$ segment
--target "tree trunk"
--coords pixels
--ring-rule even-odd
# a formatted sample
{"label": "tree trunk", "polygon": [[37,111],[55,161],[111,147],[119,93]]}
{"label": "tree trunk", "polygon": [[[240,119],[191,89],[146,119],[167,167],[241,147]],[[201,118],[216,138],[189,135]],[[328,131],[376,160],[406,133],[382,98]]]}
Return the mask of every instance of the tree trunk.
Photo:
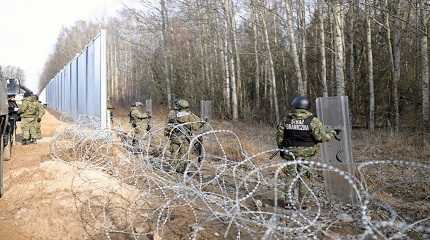
{"label": "tree trunk", "polygon": [[222,47],[220,48],[223,61],[224,70],[225,74],[224,89],[224,100],[226,111],[230,117],[231,112],[231,90],[230,81],[231,83],[230,76],[229,60],[228,45],[228,23],[227,18],[225,15],[223,22],[224,20],[224,33]]}
{"label": "tree trunk", "polygon": [[291,7],[290,0],[285,0],[286,15],[287,21],[287,31],[291,48],[291,53],[293,60],[295,71],[296,76],[298,84],[298,94],[301,95],[305,95],[304,84],[303,82],[301,70],[297,48],[296,41],[293,29],[293,19]]}
{"label": "tree trunk", "polygon": [[270,46],[270,41],[269,39],[267,26],[266,19],[266,11],[264,11],[264,14],[261,18],[263,25],[263,30],[265,38],[265,43],[268,55],[269,67],[270,71],[271,83],[272,87],[271,88],[271,94],[273,98],[273,99],[275,114],[276,123],[279,123],[280,118],[279,113],[279,108],[278,104],[277,91],[276,78],[273,59],[272,52]]}
{"label": "tree trunk", "polygon": [[336,89],[336,83],[335,78],[336,80],[335,61],[335,51],[334,53],[335,47],[335,42],[334,23],[334,18],[332,12],[333,12],[333,8],[331,4],[328,5],[329,11],[329,16],[330,36],[330,47],[332,51],[330,54],[330,91],[332,96],[335,95]]}
{"label": "tree trunk", "polygon": [[168,16],[166,7],[165,2],[164,0],[160,0],[161,9],[162,31],[163,53],[163,58],[164,64],[163,62],[164,69],[163,67],[164,72],[163,73],[165,78],[166,84],[166,91],[169,109],[172,105],[171,86],[170,72],[169,53],[170,55],[168,40],[169,42],[168,33]]}
{"label": "tree trunk", "polygon": [[[352,5],[350,8],[349,29],[350,36],[349,47],[350,54],[349,57],[349,82],[352,86],[355,86],[355,64],[354,49],[355,31],[354,27],[356,6],[356,0],[352,0],[354,1],[350,4]],[[355,88],[353,87],[352,96],[355,96]],[[353,101],[356,98],[352,97]],[[370,14],[370,13],[371,12],[367,13]]]}
{"label": "tree trunk", "polygon": [[324,22],[324,16],[323,9],[324,1],[322,0],[318,0],[319,20],[319,27],[320,47],[320,51],[321,71],[321,78],[323,89],[323,95],[324,97],[328,97],[327,76],[326,67],[327,69],[326,62],[325,39]]}
{"label": "tree trunk", "polygon": [[233,29],[232,20],[232,10],[230,7],[230,0],[224,0],[225,17],[227,18],[227,26],[226,33],[228,62],[230,71],[231,83],[231,101],[232,117],[233,121],[238,120],[238,101],[236,83],[236,77],[235,75],[236,69],[233,57],[233,52],[232,39],[228,36],[233,36],[233,31],[236,31]]}
{"label": "tree trunk", "polygon": [[368,69],[368,74],[369,96],[369,129],[371,133],[373,133],[375,128],[374,116],[375,110],[375,102],[374,89],[373,68],[373,62],[372,41],[372,33],[370,17],[371,11],[368,0],[366,3],[367,12],[366,19],[366,25],[367,35],[366,39],[367,47]]}
{"label": "tree trunk", "polygon": [[336,83],[336,91],[338,96],[345,96],[345,88],[344,65],[345,67],[344,60],[344,34],[342,28],[343,22],[343,18],[341,10],[341,5],[339,0],[332,0],[333,8],[334,20],[335,42],[334,40],[335,46],[335,61]]}
{"label": "tree trunk", "polygon": [[[393,57],[394,63],[393,86],[393,97],[394,101],[395,121],[395,132],[397,133],[399,132],[400,122],[399,95],[399,85],[401,74],[401,64],[400,60],[401,56],[401,32],[402,24],[399,18],[402,16],[397,16],[395,20],[395,24],[393,34]],[[400,1],[398,1],[396,8],[396,14],[399,15],[400,11]]]}
{"label": "tree trunk", "polygon": [[[258,15],[257,11],[254,6],[253,9],[253,20],[254,20],[252,24],[253,28],[254,41],[254,45],[255,65],[256,63],[255,72],[255,95],[256,105],[257,111],[260,107],[260,64],[258,48],[258,28],[257,30],[258,22]],[[254,2],[251,3],[254,4]]]}
{"label": "tree trunk", "polygon": [[[239,108],[239,105],[242,110],[243,105],[243,92],[241,74],[241,64],[238,46],[237,42],[236,25],[235,10],[234,8],[233,1],[230,0],[230,11],[231,31],[232,35],[233,47],[235,60],[236,66],[235,64],[236,72],[235,70],[236,76],[236,94],[239,95],[235,98],[237,98],[237,108]],[[236,121],[238,118],[238,109],[237,109],[236,110],[237,114],[234,113],[235,109],[233,107],[233,119],[235,119]],[[236,114],[236,119],[235,118]]]}
{"label": "tree trunk", "polygon": [[421,67],[422,89],[422,110],[424,128],[430,126],[429,100],[429,77],[428,44],[428,15],[424,6],[421,5],[420,10],[420,15],[421,27],[424,32],[420,35],[421,63]]}
{"label": "tree trunk", "polygon": [[308,93],[307,89],[308,87],[308,80],[307,65],[306,54],[307,56],[307,51],[306,46],[307,48],[306,39],[306,17],[305,0],[300,0],[299,5],[300,24],[301,42],[301,59],[302,63],[303,91],[304,91],[303,95],[307,95]]}

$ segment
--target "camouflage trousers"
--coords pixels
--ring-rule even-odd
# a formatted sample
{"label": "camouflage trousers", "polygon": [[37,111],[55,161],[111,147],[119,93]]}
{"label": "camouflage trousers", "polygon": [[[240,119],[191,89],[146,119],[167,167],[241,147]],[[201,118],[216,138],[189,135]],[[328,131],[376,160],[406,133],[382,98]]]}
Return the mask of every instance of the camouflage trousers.
{"label": "camouflage trousers", "polygon": [[37,121],[35,121],[36,133],[36,139],[42,139],[41,126],[41,122]]}
{"label": "camouflage trousers", "polygon": [[138,124],[133,125],[132,132],[131,131],[132,145],[134,147],[141,147],[143,138],[144,138],[147,133],[147,124],[140,123],[136,123]]}
{"label": "camouflage trousers", "polygon": [[23,138],[23,140],[27,140],[36,139],[37,135],[36,127],[36,123],[37,121],[33,118],[22,118],[21,121],[21,126]]}
{"label": "camouflage trousers", "polygon": [[[286,177],[286,187],[284,197],[286,201],[289,200],[289,190],[293,182],[297,175],[301,175],[301,178],[308,179],[308,181],[311,177],[311,173],[310,171],[306,169],[306,166],[300,165],[294,164],[296,165],[289,165],[283,168],[282,170]],[[293,199],[294,200],[298,200],[298,202],[302,202],[304,195],[307,191],[305,186],[301,181],[300,179],[295,182],[291,192]],[[297,156],[296,160],[309,160]],[[293,161],[293,159],[291,158],[283,158],[287,161]]]}
{"label": "camouflage trousers", "polygon": [[189,145],[187,140],[186,139],[178,138],[174,138],[170,140],[170,143],[169,150],[171,154],[171,157],[173,160],[172,164],[175,169],[177,173],[183,173],[185,170],[188,164],[188,162],[185,156],[188,150]]}

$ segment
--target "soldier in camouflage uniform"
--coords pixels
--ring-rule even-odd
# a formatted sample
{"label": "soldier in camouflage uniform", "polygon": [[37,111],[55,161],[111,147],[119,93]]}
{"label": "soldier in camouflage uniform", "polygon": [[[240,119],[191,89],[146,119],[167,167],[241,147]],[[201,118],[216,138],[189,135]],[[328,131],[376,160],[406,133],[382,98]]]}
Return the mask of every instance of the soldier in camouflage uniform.
{"label": "soldier in camouflage uniform", "polygon": [[[297,160],[308,160],[313,157],[318,153],[318,143],[329,141],[336,135],[336,132],[332,130],[327,130],[320,120],[309,111],[310,107],[310,102],[307,97],[299,96],[293,99],[291,104],[294,109],[277,127],[276,138],[277,144],[279,149],[285,149],[294,155]],[[291,165],[283,170],[290,180],[293,178],[296,172],[302,173],[307,177],[311,176],[309,172],[302,172],[302,166],[297,166],[297,168]],[[293,160],[292,156],[281,151],[281,157],[287,160]],[[304,191],[302,183],[298,188],[297,187],[299,200],[301,200],[301,195]]]}
{"label": "soldier in camouflage uniform", "polygon": [[36,95],[33,97],[35,98],[34,101],[38,108],[38,114],[37,118],[35,122],[36,132],[36,139],[40,140],[41,138],[42,140],[41,127],[41,121],[45,113],[45,109],[42,103],[38,100],[38,96]]}
{"label": "soldier in camouflage uniform", "polygon": [[20,115],[21,119],[21,125],[23,137],[23,145],[34,143],[36,143],[36,138],[37,134],[36,129],[36,123],[37,117],[39,113],[37,104],[34,101],[31,93],[27,91],[24,95],[24,98],[21,106],[18,113]]}
{"label": "soldier in camouflage uniform", "polygon": [[205,123],[197,116],[189,110],[189,105],[188,101],[181,99],[176,102],[174,110],[170,111],[168,117],[168,121],[167,125],[165,129],[165,135],[169,137],[170,141],[170,147],[169,149],[173,158],[175,162],[173,164],[175,168],[176,172],[180,173],[184,172],[187,166],[187,161],[184,157],[188,150],[190,142],[193,136],[193,131],[197,131],[201,129]]}
{"label": "soldier in camouflage uniform", "polygon": [[[132,133],[132,146],[136,148],[138,146],[140,146],[139,141],[139,140],[143,138],[150,129],[150,124],[149,124],[151,116],[147,113],[141,111],[142,109],[143,104],[140,102],[136,102],[130,109],[129,116],[131,125],[133,130]],[[141,151],[140,149],[136,149],[137,151]]]}

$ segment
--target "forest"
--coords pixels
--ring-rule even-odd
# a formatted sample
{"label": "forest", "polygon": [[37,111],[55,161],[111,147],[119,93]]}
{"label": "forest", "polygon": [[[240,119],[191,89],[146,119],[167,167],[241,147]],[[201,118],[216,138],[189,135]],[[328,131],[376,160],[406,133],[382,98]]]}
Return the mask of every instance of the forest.
{"label": "forest", "polygon": [[21,84],[25,86],[26,84],[26,78],[25,73],[23,69],[19,67],[10,65],[6,66],[1,66],[0,64],[0,79],[15,79],[19,80]]}
{"label": "forest", "polygon": [[46,63],[39,84],[39,90],[97,34],[101,28],[108,29],[108,94],[113,105],[126,107],[133,102],[150,98],[159,105],[170,106],[173,97],[187,98],[196,108],[201,100],[213,100],[215,116],[224,119],[277,123],[290,109],[289,103],[294,96],[306,95],[313,99],[324,96],[348,95],[354,128],[367,128],[371,132],[378,128],[388,128],[395,132],[412,129],[417,130],[428,129],[430,117],[429,94],[428,32],[430,3],[425,0],[194,0],[170,0],[148,1],[143,0],[133,5],[126,5],[113,17],[90,22],[80,21],[69,27],[64,27],[58,37],[56,45]]}

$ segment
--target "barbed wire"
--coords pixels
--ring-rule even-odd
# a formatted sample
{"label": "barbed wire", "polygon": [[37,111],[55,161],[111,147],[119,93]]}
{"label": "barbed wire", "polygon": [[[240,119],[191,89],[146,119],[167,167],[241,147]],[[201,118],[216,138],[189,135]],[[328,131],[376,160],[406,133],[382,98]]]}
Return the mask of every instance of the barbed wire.
{"label": "barbed wire", "polygon": [[[348,239],[413,239],[416,233],[428,237],[430,233],[430,219],[407,216],[379,196],[381,185],[373,188],[366,182],[366,174],[372,169],[387,166],[396,166],[430,173],[430,165],[408,161],[368,161],[357,164],[358,175],[354,175],[325,163],[301,160],[284,161],[280,158],[269,160],[269,156],[281,149],[272,149],[250,155],[244,148],[238,135],[229,130],[216,130],[209,126],[203,133],[195,135],[186,143],[187,153],[177,157],[169,151],[169,138],[163,128],[151,130],[133,143],[132,134],[119,126],[111,130],[94,130],[96,125],[92,119],[87,118],[57,134],[51,145],[51,155],[53,159],[66,162],[83,170],[95,170],[105,172],[134,194],[124,195],[120,189],[97,189],[103,193],[93,197],[75,192],[75,197],[88,235],[112,239],[120,235],[133,239],[147,239],[158,235],[160,239],[198,239],[202,236],[206,239],[317,239],[325,237]],[[350,186],[356,201],[352,204],[343,204],[330,199],[320,176],[321,171],[337,175]],[[74,188],[78,189],[81,183],[91,184],[94,180],[84,176],[76,176]],[[285,169],[296,169],[297,165],[311,172],[311,177],[304,177],[305,171],[293,171],[290,178],[285,176]],[[336,233],[335,225],[349,224],[355,230],[348,233]],[[192,146],[203,138],[201,157],[203,161],[199,162]],[[179,161],[186,161],[187,165],[184,173],[176,173],[175,165]],[[305,196],[299,200],[296,190],[299,184],[303,185]],[[416,179],[416,183],[429,183],[429,174],[424,174],[424,179]],[[180,130],[176,127],[168,135]]]}

